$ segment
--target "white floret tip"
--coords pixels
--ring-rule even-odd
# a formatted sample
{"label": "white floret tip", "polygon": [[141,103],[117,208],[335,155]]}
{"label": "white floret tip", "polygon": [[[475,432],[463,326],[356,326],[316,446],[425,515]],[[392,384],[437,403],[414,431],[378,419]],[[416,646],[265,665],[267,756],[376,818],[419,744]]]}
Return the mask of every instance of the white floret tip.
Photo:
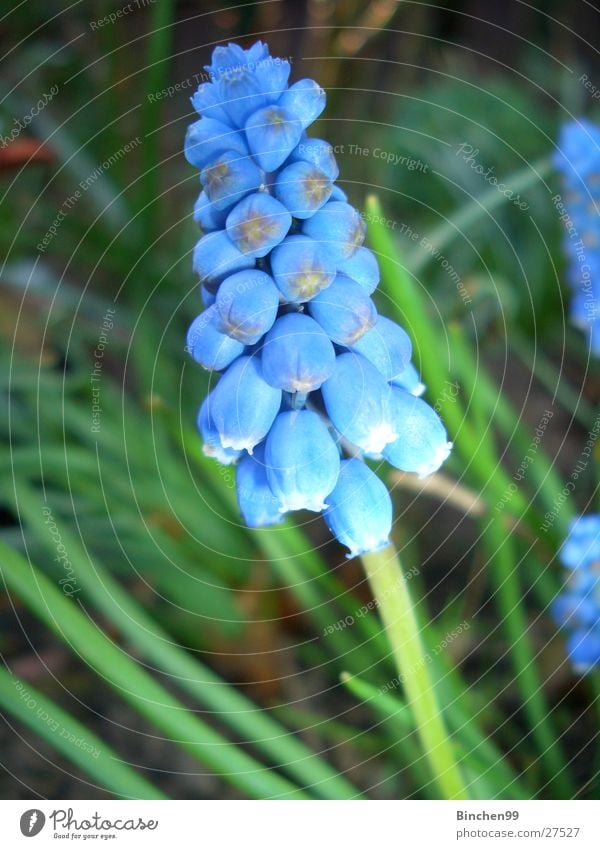
{"label": "white floret tip", "polygon": [[364,441],[360,446],[365,453],[371,455],[380,455],[384,448],[395,440],[400,436],[394,426],[387,422],[383,422],[370,429],[367,436]]}
{"label": "white floret tip", "polygon": [[449,456],[453,447],[453,442],[446,442],[437,447],[429,462],[421,464],[416,470],[418,477],[422,479],[438,471],[441,466]]}

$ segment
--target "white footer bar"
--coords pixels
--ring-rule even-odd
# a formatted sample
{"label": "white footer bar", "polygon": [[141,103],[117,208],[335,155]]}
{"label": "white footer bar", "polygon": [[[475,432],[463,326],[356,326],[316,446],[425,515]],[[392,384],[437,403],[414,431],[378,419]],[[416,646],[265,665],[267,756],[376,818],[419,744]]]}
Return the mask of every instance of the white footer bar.
{"label": "white footer bar", "polygon": [[537,846],[594,849],[600,847],[600,801],[523,801],[504,803],[493,802],[363,801],[302,802],[278,801],[46,801],[0,801],[0,846],[7,849],[24,846],[111,845],[118,847],[160,847],[164,849],[233,847],[237,849],[320,849],[329,845],[338,849],[368,848],[379,845],[396,849],[426,846],[441,849],[451,846],[532,848]]}

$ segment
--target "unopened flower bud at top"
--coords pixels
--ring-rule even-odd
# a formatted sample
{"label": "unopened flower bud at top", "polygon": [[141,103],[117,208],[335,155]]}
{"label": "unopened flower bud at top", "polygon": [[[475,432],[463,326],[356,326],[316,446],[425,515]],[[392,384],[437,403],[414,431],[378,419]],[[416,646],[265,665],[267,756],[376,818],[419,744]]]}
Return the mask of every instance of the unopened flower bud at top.
{"label": "unopened flower bud at top", "polygon": [[285,60],[273,60],[266,45],[259,41],[247,50],[231,43],[225,46],[217,46],[213,52],[212,63],[205,67],[209,74],[219,102],[223,105],[229,122],[234,126],[243,127],[249,116],[258,109],[277,101],[287,86],[290,70],[289,62]]}

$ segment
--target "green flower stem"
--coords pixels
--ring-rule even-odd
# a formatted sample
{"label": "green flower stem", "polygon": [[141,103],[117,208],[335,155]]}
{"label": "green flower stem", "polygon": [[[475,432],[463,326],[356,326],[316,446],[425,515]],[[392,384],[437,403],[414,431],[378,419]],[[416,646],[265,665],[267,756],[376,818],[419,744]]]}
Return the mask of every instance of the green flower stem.
{"label": "green flower stem", "polygon": [[398,672],[411,710],[414,716],[418,734],[431,770],[445,799],[468,799],[463,779],[455,759],[454,748],[448,736],[434,689],[428,665],[429,660],[422,643],[406,580],[394,548],[391,546],[383,550],[362,555],[362,560],[373,595],[377,602]]}
{"label": "green flower stem", "polygon": [[[467,779],[470,795],[475,799],[530,799],[530,794],[525,793],[503,756],[490,741],[485,740],[483,745],[476,739],[471,741],[471,750],[462,749],[461,766]],[[399,745],[405,752],[405,757],[419,782],[418,789],[428,797],[432,797],[429,776],[425,774],[423,756],[419,751],[416,742],[410,735],[414,728],[414,722],[409,708],[395,696],[381,692],[359,678],[343,673],[341,677],[342,683],[353,695],[364,703],[370,705],[376,715],[394,727],[397,735],[399,731],[402,735]],[[456,747],[458,752],[468,742],[466,738]],[[456,723],[458,717],[451,715]]]}

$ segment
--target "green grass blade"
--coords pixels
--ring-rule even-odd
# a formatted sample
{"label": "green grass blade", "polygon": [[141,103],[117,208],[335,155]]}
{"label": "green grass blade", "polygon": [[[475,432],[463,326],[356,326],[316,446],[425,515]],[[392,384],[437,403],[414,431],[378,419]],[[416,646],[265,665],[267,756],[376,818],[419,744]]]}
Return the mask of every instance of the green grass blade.
{"label": "green grass blade", "polygon": [[427,766],[424,755],[420,749],[415,736],[415,727],[411,713],[407,705],[399,699],[392,698],[380,693],[377,688],[358,677],[342,673],[341,680],[346,689],[365,706],[370,708],[394,741],[394,748],[401,752],[402,762],[406,764],[412,774],[415,790],[426,798],[439,798]]}
{"label": "green grass blade", "polygon": [[[428,397],[435,401],[463,462],[465,473],[476,480],[482,498],[492,507],[511,484],[511,480],[499,463],[489,429],[481,433],[469,417],[469,408],[464,409],[461,397],[448,398],[447,379],[451,369],[450,359],[445,364],[439,332],[428,316],[427,304],[421,289],[400,258],[398,248],[385,226],[385,220],[378,199],[371,195],[367,200],[370,239],[380,264],[383,290],[389,297],[400,321],[412,337],[416,351],[421,360],[422,371],[428,387]],[[517,490],[509,507],[514,516],[525,518],[534,532],[540,526],[526,498]]]}
{"label": "green grass blade", "polygon": [[528,621],[522,605],[523,594],[516,571],[519,562],[512,537],[496,518],[482,524],[482,543],[487,559],[487,573],[497,596],[497,602],[503,617],[502,625],[506,634],[515,680],[521,694],[523,711],[528,720],[532,737],[535,741],[549,780],[561,799],[574,798],[575,790],[566,768],[568,761],[560,750],[538,671],[533,648],[530,641]]}
{"label": "green grass blade", "polygon": [[[454,729],[458,739],[457,750],[462,768],[467,776],[469,793],[476,799],[507,798],[529,798],[519,787],[517,780],[503,760],[503,756],[490,741],[486,740],[483,746],[479,740],[473,744],[472,738],[464,736],[466,726],[459,725]],[[430,780],[418,748],[408,735],[414,728],[411,713],[407,705],[397,697],[384,692],[355,676],[343,675],[342,682],[353,695],[366,705],[370,706],[376,715],[392,723],[402,735],[401,745],[409,747],[406,753],[415,768],[415,777],[424,791],[427,787]],[[447,717],[457,724],[458,716],[449,712]]]}
{"label": "green grass blade", "polygon": [[[176,645],[169,634],[162,629],[104,568],[97,560],[92,563],[88,554],[74,536],[61,526],[60,533],[79,583],[97,608],[120,630],[143,655],[171,678],[172,682],[196,698],[204,707],[218,714],[221,720],[259,750],[280,768],[311,789],[315,795],[325,798],[353,798],[360,795],[357,789],[280,724],[241,693],[221,680],[215,673]],[[20,515],[47,549],[53,545],[31,492],[21,485],[17,501]]]}
{"label": "green grass blade", "polygon": [[[453,363],[458,377],[484,420],[496,424],[509,444],[515,448],[521,464],[529,457],[530,461],[524,470],[524,482],[535,484],[534,497],[548,512],[555,507],[557,498],[564,488],[564,483],[540,444],[535,444],[535,451],[531,454],[532,435],[521,423],[520,418],[510,401],[501,392],[481,362],[476,361],[459,325],[451,324],[448,329],[452,345]],[[556,517],[556,525],[559,530],[558,543],[565,535],[575,512],[567,500]],[[512,498],[511,492],[515,483],[513,478],[511,490],[505,490],[505,495]],[[500,501],[493,512],[497,514],[503,507]],[[556,587],[552,587],[549,592],[553,597]]]}
{"label": "green grass blade", "polygon": [[[587,428],[591,428],[594,424],[595,414],[592,406],[586,399],[581,390],[583,386],[578,391],[572,386],[562,370],[549,360],[539,347],[533,347],[522,335],[516,327],[511,327],[510,343],[511,349],[521,361],[526,368],[530,370],[549,393],[552,399],[556,398],[565,410]],[[585,378],[582,374],[581,379],[582,385]],[[589,369],[594,368],[591,363]]]}
{"label": "green grass blade", "polygon": [[71,761],[101,786],[118,797],[126,799],[163,799],[167,798],[161,791],[121,760],[116,752],[101,739],[56,703],[30,684],[11,674],[4,666],[0,665],[0,705],[4,711],[11,714],[21,723],[27,726],[55,749]]}
{"label": "green grass blade", "polygon": [[161,0],[153,5],[150,13],[147,58],[147,72],[145,76],[141,120],[143,144],[140,154],[141,175],[140,184],[140,195],[143,229],[147,238],[147,243],[151,243],[160,235],[158,231],[158,222],[161,164],[159,142],[161,121],[162,99],[156,96],[166,85],[168,78],[168,69],[175,4],[170,0]]}
{"label": "green grass blade", "polygon": [[34,566],[0,542],[0,570],[7,587],[19,596],[32,612],[36,615],[72,650],[77,649],[78,656],[137,710],[174,742],[191,753],[196,758],[252,798],[309,798],[305,793],[273,771],[266,768],[206,724],[153,679],[144,669],[133,661],[69,599]]}
{"label": "green grass blade", "polygon": [[[483,192],[481,196],[472,199],[448,220],[441,224],[427,236],[429,248],[425,250],[417,248],[407,256],[407,264],[414,274],[421,272],[430,261],[443,250],[456,238],[460,236],[482,217],[488,216],[499,206],[508,202],[506,195],[495,186]],[[511,190],[517,195],[546,178],[553,170],[552,160],[550,156],[545,156],[507,177],[507,184],[511,186]]]}

